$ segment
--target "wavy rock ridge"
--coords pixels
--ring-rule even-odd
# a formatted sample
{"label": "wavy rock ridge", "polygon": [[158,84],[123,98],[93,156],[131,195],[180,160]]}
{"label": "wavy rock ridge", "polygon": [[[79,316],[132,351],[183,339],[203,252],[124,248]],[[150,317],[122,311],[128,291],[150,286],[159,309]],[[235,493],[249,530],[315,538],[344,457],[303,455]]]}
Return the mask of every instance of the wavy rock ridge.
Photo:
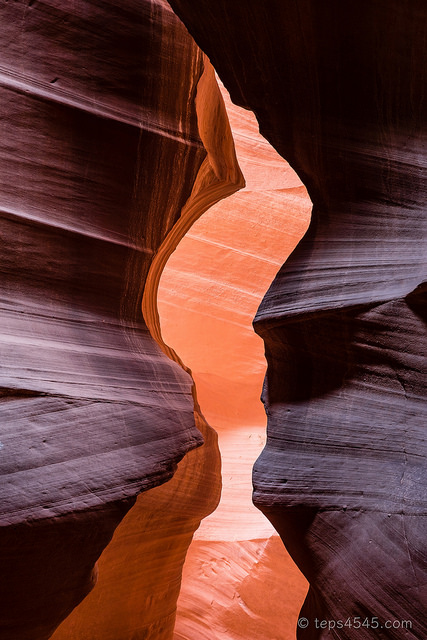
{"label": "wavy rock ridge", "polygon": [[261,299],[285,258],[300,240],[309,223],[311,204],[305,189],[295,173],[259,133],[256,120],[252,112],[235,107],[222,86],[222,91],[234,139],[238,161],[246,180],[246,187],[210,208],[191,228],[168,261],[161,278],[158,300],[163,335],[191,368],[201,406],[208,422],[218,433],[223,483],[220,503],[215,511],[201,522],[186,556],[174,630],[175,640],[208,639],[294,640],[297,617],[307,591],[307,583],[293,563],[268,520],[251,503],[252,466],[265,444],[265,414],[259,398],[265,373],[263,341],[253,332],[252,320]]}
{"label": "wavy rock ridge", "polygon": [[[171,638],[175,627],[176,605],[181,586],[181,574],[188,547],[202,518],[212,512],[218,504],[220,492],[220,461],[216,434],[207,423],[198,404],[196,390],[192,385],[195,424],[204,436],[204,446],[188,453],[169,482],[142,494],[130,512],[116,530],[112,541],[99,560],[99,579],[93,591],[67,618],[53,635],[53,640],[86,638],[104,640],[130,636],[160,640]],[[179,218],[155,254],[146,281],[142,303],[142,312],[150,332],[166,355],[191,374],[175,351],[163,341],[159,320],[157,301],[159,281],[168,258],[189,228],[202,213],[220,199],[228,196],[244,184],[236,159],[233,142],[221,95],[210,62],[205,58],[203,72],[197,85],[196,100],[197,126],[207,154],[198,172],[189,198],[183,207]]]}
{"label": "wavy rock ridge", "polygon": [[[268,365],[264,397],[268,420],[268,443],[254,470],[255,502],[271,520],[311,585],[303,612],[309,626],[298,631],[299,638],[424,638],[426,508],[425,423],[426,324],[425,301],[426,262],[425,231],[426,174],[425,139],[427,109],[425,104],[427,11],[424,3],[309,1],[261,4],[204,0],[196,4],[190,0],[172,0],[172,5],[212,61],[235,101],[255,111],[263,133],[300,174],[314,203],[311,228],[273,282],[257,314],[254,326],[265,342]],[[358,617],[368,623],[362,628],[332,626]],[[327,627],[316,626],[316,620],[327,620]],[[380,628],[369,626],[377,617]]]}
{"label": "wavy rock ridge", "polygon": [[[153,260],[191,198],[212,179],[215,194],[222,168],[205,162],[206,151],[199,136],[194,98],[204,66],[203,57],[163,2],[81,2],[65,7],[58,0],[1,3],[3,30],[0,71],[2,192],[1,310],[2,324],[1,410],[2,414],[1,601],[2,638],[46,638],[95,583],[94,563],[138,493],[170,478],[179,459],[202,442],[194,423],[191,378],[162,354],[140,316],[143,282]],[[256,111],[263,133],[294,166],[309,190],[315,208],[309,232],[273,283],[256,317],[256,329],[265,341],[269,367],[264,394],[269,423],[267,445],[254,471],[255,501],[274,524],[311,585],[304,611],[309,626],[299,630],[300,638],[426,638],[422,606],[425,601],[425,278],[425,75],[426,11],[424,2],[314,2],[228,3],[223,0],[172,0],[172,4],[219,70],[235,101]],[[159,623],[157,604],[139,628],[142,633],[170,633],[184,547],[200,514],[190,513],[182,546],[169,555],[173,587],[167,595],[168,610]],[[369,620],[378,617],[382,628],[316,627],[315,618],[334,621],[357,617]],[[135,521],[117,544],[144,527]],[[197,503],[203,513],[215,502],[212,496]],[[411,627],[385,626],[405,619]],[[201,198],[200,210],[217,196]],[[148,578],[143,602],[152,588]],[[172,504],[166,489],[163,505]]]}
{"label": "wavy rock ridge", "polygon": [[[203,442],[193,417],[192,381],[182,368],[165,357],[151,336],[140,312],[144,283],[154,256],[196,194],[204,204],[238,187],[241,182],[219,97],[212,103],[216,86],[200,51],[165,2],[121,3],[84,1],[70,6],[55,1],[1,5],[4,29],[0,91],[2,103],[2,218],[1,287],[2,349],[1,386],[3,484],[1,491],[1,638],[45,639],[92,588],[96,579],[94,564],[139,493],[169,480],[183,455]],[[167,609],[159,623],[156,605],[137,621],[155,633],[171,628],[185,549],[201,517],[213,508],[218,498],[217,457],[214,439],[206,429],[208,445],[196,465],[198,472],[183,503],[191,510],[181,513],[183,497],[165,490],[146,500],[123,530],[106,563],[113,581],[121,542],[138,532],[137,550],[149,553],[153,528],[178,526],[181,540],[163,572],[172,576],[167,594],[159,587],[155,596]],[[206,120],[221,127],[223,154],[207,136],[207,152],[198,131]],[[153,600],[149,576],[144,586],[147,600]],[[187,459],[180,469],[183,492],[186,477]],[[164,519],[158,508],[174,504]],[[159,569],[158,555],[148,573]],[[115,596],[124,599],[126,589]]]}

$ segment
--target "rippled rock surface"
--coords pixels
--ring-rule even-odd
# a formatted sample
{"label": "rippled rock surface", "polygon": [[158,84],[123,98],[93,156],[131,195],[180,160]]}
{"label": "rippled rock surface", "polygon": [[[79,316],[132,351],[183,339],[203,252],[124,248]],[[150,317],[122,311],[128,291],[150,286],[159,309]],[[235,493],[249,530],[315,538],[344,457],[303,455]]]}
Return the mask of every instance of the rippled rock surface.
{"label": "rippled rock surface", "polygon": [[[6,640],[43,640],[92,588],[97,577],[94,565],[124,515],[135,502],[137,494],[170,480],[182,456],[204,442],[193,416],[192,378],[163,353],[146,328],[141,309],[145,281],[154,257],[190,205],[194,215],[224,191],[234,191],[241,181],[212,69],[168,5],[162,1],[46,1],[1,3],[0,131],[2,247],[0,255],[1,313],[1,421],[0,636]],[[180,549],[169,556],[172,587],[167,595],[147,581],[149,598],[163,602],[171,627],[185,550],[201,517],[213,508],[218,498],[218,458],[213,437],[196,416],[210,443],[211,467],[195,465],[181,481],[188,505],[176,514],[182,495],[164,493],[156,499],[146,499],[126,534],[136,528],[140,535],[157,522],[157,540],[162,526],[180,538]],[[209,135],[214,136],[216,123],[222,135],[218,153]],[[171,502],[163,520],[160,510]],[[209,122],[210,134],[199,132]],[[157,625],[154,613],[147,624]],[[92,637],[87,626],[82,635]]]}
{"label": "rippled rock surface", "polygon": [[[203,0],[196,3],[189,0],[171,0],[172,5],[216,67],[235,102],[255,110],[262,132],[301,175],[313,202],[312,222],[307,234],[274,280],[257,314],[254,328],[265,340],[268,369],[263,397],[268,417],[268,440],[254,471],[254,501],[272,521],[311,585],[303,611],[309,626],[298,631],[300,638],[425,638],[426,529],[425,398],[426,350],[426,257],[425,224],[426,182],[426,8],[424,2],[319,2],[310,1],[258,3]],[[325,630],[316,620],[351,621],[350,625]],[[359,629],[353,625],[356,617],[368,622]]]}

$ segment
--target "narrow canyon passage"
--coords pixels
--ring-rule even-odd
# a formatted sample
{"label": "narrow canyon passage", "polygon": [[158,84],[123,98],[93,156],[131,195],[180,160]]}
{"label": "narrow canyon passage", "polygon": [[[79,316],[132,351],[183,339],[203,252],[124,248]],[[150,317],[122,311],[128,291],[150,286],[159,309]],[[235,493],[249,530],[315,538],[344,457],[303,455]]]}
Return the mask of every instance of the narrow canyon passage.
{"label": "narrow canyon passage", "polygon": [[[215,509],[219,486],[219,458],[213,430],[201,423],[206,445],[187,454],[170,482],[140,495],[135,506],[117,529],[113,539],[99,560],[99,579],[94,590],[54,633],[54,640],[100,640],[136,637],[169,640],[175,632],[175,639],[197,640],[223,638],[294,640],[296,618],[308,587],[266,518],[251,503],[251,468],[265,441],[265,414],[259,399],[265,368],[262,341],[254,334],[251,323],[261,299],[283,261],[297,243],[308,225],[311,205],[301,182],[258,132],[252,113],[233,107],[224,93],[240,165],[248,187],[208,209],[191,229],[169,260],[160,285],[158,304],[163,339],[194,372],[198,397],[205,417],[218,433],[221,447],[224,485],[221,504],[212,516],[203,520],[189,551],[181,585],[181,566],[197,522]],[[217,119],[214,79],[212,72],[200,94],[201,115],[208,119],[198,124],[214,142],[222,139],[217,127],[227,126]],[[151,330],[157,333],[155,299],[151,296],[144,313],[151,313]],[[149,279],[147,291],[154,291],[157,285]],[[180,592],[174,633],[175,603]],[[229,167],[234,166],[229,147]]]}
{"label": "narrow canyon passage", "polygon": [[234,638],[268,640],[291,640],[295,638],[296,620],[307,590],[306,581],[293,563],[268,520],[251,503],[251,473],[253,464],[265,443],[265,414],[260,398],[265,368],[262,340],[252,330],[252,320],[263,296],[279,268],[298,242],[308,226],[311,204],[304,186],[289,166],[260,135],[254,115],[232,104],[226,90],[222,89],[235,143],[238,160],[246,181],[246,188],[213,206],[197,220],[168,261],[160,282],[158,301],[163,340],[173,348],[192,371],[202,412],[209,423],[218,433],[222,462],[222,496],[218,508],[201,523],[187,554],[178,606],[174,640]]}
{"label": "narrow canyon passage", "polygon": [[[0,49],[1,144],[0,359],[0,640],[295,640],[297,617],[303,602],[298,640],[332,637],[342,640],[425,640],[426,565],[426,259],[426,102],[427,14],[425,2],[337,2],[228,2],[224,0],[80,0],[76,2],[19,0],[0,3],[4,25]],[[241,110],[223,101],[212,64]],[[262,386],[268,425],[259,398]],[[298,171],[304,186],[282,158]],[[310,584],[291,561],[284,544]]]}

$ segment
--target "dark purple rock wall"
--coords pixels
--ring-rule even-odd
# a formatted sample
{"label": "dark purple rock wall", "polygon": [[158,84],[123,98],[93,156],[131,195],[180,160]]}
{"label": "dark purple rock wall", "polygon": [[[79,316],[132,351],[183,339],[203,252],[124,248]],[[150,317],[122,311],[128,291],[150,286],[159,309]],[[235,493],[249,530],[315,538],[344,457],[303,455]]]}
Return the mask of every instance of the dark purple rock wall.
{"label": "dark purple rock wall", "polygon": [[0,212],[1,216],[0,297],[0,469],[0,635],[3,640],[44,639],[94,585],[93,565],[138,493],[168,480],[182,456],[203,441],[194,424],[190,377],[162,353],[142,321],[141,304],[144,280],[154,254],[179,215],[206,154],[198,134],[194,99],[203,64],[202,55],[170,8],[162,1],[0,1],[1,40],[0,95]]}
{"label": "dark purple rock wall", "polygon": [[[268,369],[263,397],[268,417],[268,444],[254,468],[254,500],[274,524],[311,586],[303,611],[309,626],[298,630],[298,639],[427,638],[426,619],[426,404],[425,400],[426,350],[426,139],[427,7],[424,1],[282,1],[170,0],[173,7],[214,64],[236,103],[255,110],[261,131],[298,172],[308,189],[314,205],[310,229],[272,284],[255,318],[255,329],[265,340]],[[322,619],[328,622],[330,629],[319,626]]]}

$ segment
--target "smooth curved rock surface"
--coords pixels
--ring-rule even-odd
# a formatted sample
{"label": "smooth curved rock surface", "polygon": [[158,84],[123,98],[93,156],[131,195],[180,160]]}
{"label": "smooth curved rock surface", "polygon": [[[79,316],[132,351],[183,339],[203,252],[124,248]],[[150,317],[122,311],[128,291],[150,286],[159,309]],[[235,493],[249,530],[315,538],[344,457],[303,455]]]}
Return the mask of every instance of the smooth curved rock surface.
{"label": "smooth curved rock surface", "polygon": [[[222,493],[218,508],[201,522],[187,553],[178,603],[174,639],[181,640],[232,640],[249,637],[253,640],[294,640],[296,620],[307,591],[307,583],[288,555],[271,524],[251,502],[252,466],[265,444],[265,414],[259,399],[265,372],[263,341],[253,332],[252,318],[267,288],[286,256],[292,251],[308,226],[311,204],[306,191],[295,173],[259,133],[255,115],[232,104],[226,91],[221,87],[236,148],[236,154],[246,182],[245,188],[214,205],[196,221],[168,260],[160,281],[158,303],[163,338],[176,350],[191,369],[197,388],[197,396],[206,418],[218,433],[222,472]],[[264,593],[281,594],[280,605],[273,597],[267,601]]]}
{"label": "smooth curved rock surface", "polygon": [[[1,309],[1,530],[1,636],[6,640],[47,639],[60,622],[92,588],[96,579],[94,564],[138,494],[170,479],[183,455],[203,443],[193,415],[192,379],[180,367],[165,356],[148,331],[140,310],[145,281],[155,254],[175,227],[194,192],[205,204],[213,187],[216,196],[239,187],[241,180],[229,139],[222,137],[217,149],[199,127],[220,117],[220,101],[196,107],[196,92],[206,90],[204,57],[165,2],[100,2],[85,0],[72,4],[51,1],[3,3],[0,82],[2,110],[0,155],[2,192]],[[191,513],[181,516],[187,544],[199,521],[217,500],[218,484],[216,479]],[[198,473],[204,482],[212,467]],[[212,442],[213,470],[217,463]],[[173,574],[177,584],[180,569]]]}
{"label": "smooth curved rock surface", "polygon": [[175,624],[177,600],[180,592],[182,569],[189,545],[201,519],[216,508],[220,492],[220,461],[216,433],[204,423],[196,419],[196,423],[204,435],[204,446],[188,453],[178,465],[178,469],[171,480],[140,495],[135,504],[117,528],[111,541],[98,561],[98,580],[93,590],[73,612],[65,619],[52,636],[52,640],[117,640],[123,638],[140,638],[156,640],[171,640]]}
{"label": "smooth curved rock surface", "polygon": [[[255,329],[265,340],[268,365],[264,397],[268,419],[268,443],[254,470],[255,501],[273,523],[311,585],[303,611],[309,626],[298,629],[298,638],[354,638],[425,639],[426,555],[425,375],[426,371],[425,308],[426,254],[425,237],[426,167],[426,5],[417,0],[407,3],[374,1],[351,2],[300,0],[294,3],[229,2],[208,0],[195,3],[190,0],[170,0],[200,46],[207,52],[236,103],[255,110],[262,132],[297,171],[307,187],[314,205],[310,229],[272,284],[256,316]],[[364,627],[337,626],[338,621],[368,620]],[[315,619],[326,620],[331,629],[316,626]],[[370,626],[377,617],[381,628]]]}
{"label": "smooth curved rock surface", "polygon": [[[177,599],[180,591],[182,569],[187,550],[202,518],[211,513],[218,504],[221,488],[221,464],[216,434],[208,424],[200,410],[195,388],[193,384],[194,414],[196,425],[204,437],[204,446],[188,453],[169,482],[144,493],[117,529],[111,542],[99,560],[99,579],[93,591],[68,617],[53,635],[53,640],[78,640],[82,637],[93,640],[115,640],[128,637],[161,640],[172,639],[175,623]],[[202,77],[198,81],[196,97],[197,126],[207,154],[196,177],[190,196],[180,212],[180,216],[155,254],[148,273],[142,303],[142,312],[151,334],[165,353],[185,370],[191,373],[172,347],[164,342],[159,320],[157,295],[160,279],[166,262],[186,231],[208,207],[243,186],[244,181],[236,160],[234,144],[222,98],[211,65],[205,59]],[[174,33],[169,25],[169,34]]]}

